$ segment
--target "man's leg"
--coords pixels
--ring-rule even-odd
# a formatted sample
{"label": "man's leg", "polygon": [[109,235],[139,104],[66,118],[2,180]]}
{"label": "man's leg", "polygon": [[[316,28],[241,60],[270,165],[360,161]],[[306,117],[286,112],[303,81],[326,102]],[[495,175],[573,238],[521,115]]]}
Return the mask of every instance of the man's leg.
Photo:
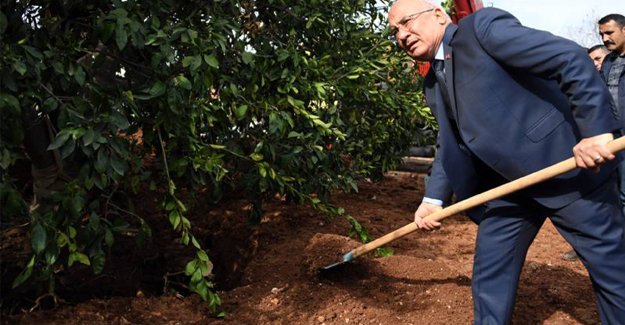
{"label": "man's leg", "polygon": [[617,170],[618,180],[618,187],[619,199],[624,216],[625,214],[625,158],[623,161],[619,163]]}
{"label": "man's leg", "polygon": [[621,205],[616,188],[617,184],[616,179],[612,179],[584,197],[557,211],[551,219],[559,231],[575,249],[589,272],[595,292],[602,324],[625,324],[625,221],[623,217]]}
{"label": "man's leg", "polygon": [[529,207],[522,207],[499,199],[489,203],[483,218],[479,224],[476,242],[476,249],[472,282],[472,289],[474,304],[474,324],[510,324],[520,273],[529,247],[546,218],[537,216],[537,211]]}

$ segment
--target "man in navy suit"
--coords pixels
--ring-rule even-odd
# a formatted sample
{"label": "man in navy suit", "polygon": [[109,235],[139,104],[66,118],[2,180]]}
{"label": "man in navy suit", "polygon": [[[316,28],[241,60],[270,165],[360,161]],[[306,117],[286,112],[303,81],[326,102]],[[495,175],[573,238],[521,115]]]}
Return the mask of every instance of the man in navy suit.
{"label": "man in navy suit", "polygon": [[397,0],[391,8],[388,17],[389,24],[400,47],[416,60],[430,62],[432,67],[423,82],[426,99],[439,125],[437,154],[423,200],[415,213],[415,222],[420,229],[434,229],[441,224],[424,218],[448,202],[453,194],[460,200],[574,156],[579,169],[486,204],[467,213],[478,225],[472,282],[475,324],[505,324],[510,322],[519,278],[528,249],[547,216],[574,248],[590,273],[602,322],[606,324],[625,323],[625,228],[616,188],[615,167],[619,160],[608,150],[607,145],[622,126],[623,118],[611,103],[610,94],[583,48],[572,42],[547,33],[522,26],[516,18],[504,11],[492,8],[483,9],[461,20],[457,27],[439,6],[427,0]]}

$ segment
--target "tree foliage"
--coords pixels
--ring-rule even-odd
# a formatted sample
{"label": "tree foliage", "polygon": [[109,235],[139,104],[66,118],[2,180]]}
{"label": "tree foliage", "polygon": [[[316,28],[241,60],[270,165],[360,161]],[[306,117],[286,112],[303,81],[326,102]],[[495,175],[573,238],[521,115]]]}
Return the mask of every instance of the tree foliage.
{"label": "tree foliage", "polygon": [[[125,193],[137,193],[148,188],[161,194],[163,212],[186,246],[190,244],[198,251],[184,271],[190,278],[190,288],[216,308],[220,299],[214,294],[210,275],[212,266],[200,240],[194,236],[184,200],[179,195],[180,188],[203,189],[203,199],[216,203],[233,191],[243,193],[255,206],[253,217],[259,218],[262,200],[277,193],[335,215],[343,210],[327,203],[332,190],[357,190],[356,180],[366,177],[376,177],[397,164],[399,155],[411,144],[422,139],[421,130],[434,122],[423,104],[417,78],[409,61],[394,48],[385,31],[385,18],[374,0],[264,0],[178,1],[174,0],[2,1],[0,17],[0,118],[2,122],[0,151],[2,214],[11,218],[26,217],[31,219],[32,258],[14,283],[16,287],[30,280],[46,284],[45,290],[54,292],[54,268],[80,263],[91,266],[95,273],[102,272],[108,251],[122,230],[136,224],[144,238],[150,236],[150,226],[119,198]],[[53,206],[30,214],[13,181],[10,168],[24,157],[23,144],[30,117],[51,116],[56,133],[47,150],[57,150],[67,164],[75,167],[74,179],[52,196]]]}

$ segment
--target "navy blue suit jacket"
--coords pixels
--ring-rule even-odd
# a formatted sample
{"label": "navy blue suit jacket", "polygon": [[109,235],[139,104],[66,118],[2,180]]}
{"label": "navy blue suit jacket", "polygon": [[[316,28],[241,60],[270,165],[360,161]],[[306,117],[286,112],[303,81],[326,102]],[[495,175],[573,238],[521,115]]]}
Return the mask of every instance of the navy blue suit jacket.
{"label": "navy blue suit jacket", "polygon": [[[571,157],[573,147],[583,138],[614,131],[620,128],[622,123],[617,112],[611,104],[609,91],[583,48],[573,42],[545,32],[522,26],[516,18],[504,11],[493,8],[485,8],[461,20],[458,25],[449,25],[446,30],[444,40],[446,78],[451,107],[445,107],[440,88],[432,71],[425,77],[424,88],[427,102],[439,122],[438,150],[425,196],[447,201],[454,192],[459,200],[479,193],[493,185],[493,175],[500,178],[499,183],[518,178]],[[522,195],[550,208],[562,207],[604,182],[616,165],[616,161],[605,163],[598,175],[588,170],[576,170],[522,191]]]}

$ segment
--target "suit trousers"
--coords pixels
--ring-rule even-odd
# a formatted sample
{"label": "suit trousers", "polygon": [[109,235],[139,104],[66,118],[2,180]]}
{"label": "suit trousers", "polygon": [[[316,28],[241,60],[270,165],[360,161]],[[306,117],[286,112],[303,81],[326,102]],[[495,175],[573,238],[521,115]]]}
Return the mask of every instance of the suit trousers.
{"label": "suit trousers", "polygon": [[619,196],[623,211],[624,215],[625,213],[625,159],[619,163],[617,171],[618,175],[618,184]]}
{"label": "suit trousers", "polygon": [[573,246],[590,275],[602,324],[625,324],[625,224],[617,190],[616,175],[589,193],[561,209],[554,210],[546,208],[531,200],[509,197],[488,202],[483,218],[478,226],[472,283],[472,291],[474,303],[474,324],[509,324],[511,320],[520,273],[529,247],[548,216],[562,236]]}

